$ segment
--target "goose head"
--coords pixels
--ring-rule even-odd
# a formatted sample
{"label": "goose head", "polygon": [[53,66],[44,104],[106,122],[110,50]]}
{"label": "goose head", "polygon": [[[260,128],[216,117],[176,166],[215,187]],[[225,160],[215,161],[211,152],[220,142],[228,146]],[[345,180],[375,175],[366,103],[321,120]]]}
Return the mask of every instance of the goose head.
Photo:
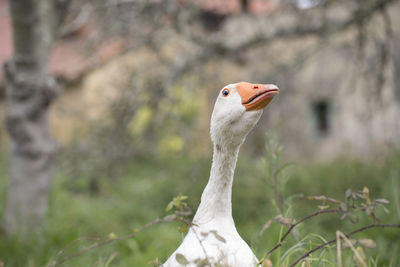
{"label": "goose head", "polygon": [[210,129],[212,142],[217,145],[225,147],[242,145],[247,135],[257,123],[261,116],[264,108],[270,103],[274,96],[278,94],[279,90],[277,86],[272,84],[254,84],[246,82],[238,82],[240,83],[231,84],[224,87],[220,91],[215,104],[211,119],[211,125]]}

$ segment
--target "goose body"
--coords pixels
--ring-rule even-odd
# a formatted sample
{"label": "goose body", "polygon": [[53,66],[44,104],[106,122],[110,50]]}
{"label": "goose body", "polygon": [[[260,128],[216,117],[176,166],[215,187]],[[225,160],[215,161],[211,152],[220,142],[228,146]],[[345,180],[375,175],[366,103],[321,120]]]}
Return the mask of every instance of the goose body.
{"label": "goose body", "polygon": [[[211,138],[213,142],[213,159],[208,183],[203,192],[200,204],[193,220],[193,225],[179,247],[169,258],[163,266],[167,267],[184,266],[223,266],[236,267],[257,266],[257,258],[245,241],[241,238],[236,229],[232,215],[231,199],[233,178],[240,147],[248,134],[261,117],[263,108],[267,105],[278,92],[278,88],[274,85],[254,84],[243,82],[225,86],[221,91],[215,104],[211,120]],[[186,264],[182,265],[183,260]]]}

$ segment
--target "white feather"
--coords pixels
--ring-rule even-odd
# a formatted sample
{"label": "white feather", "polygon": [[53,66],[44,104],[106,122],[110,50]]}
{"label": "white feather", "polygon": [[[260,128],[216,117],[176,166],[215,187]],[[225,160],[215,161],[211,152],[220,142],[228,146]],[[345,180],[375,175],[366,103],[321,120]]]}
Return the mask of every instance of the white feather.
{"label": "white feather", "polygon": [[[211,266],[219,264],[223,266],[238,267],[257,266],[257,259],[250,248],[237,232],[232,216],[231,200],[234,171],[240,147],[248,134],[260,118],[263,110],[247,112],[241,102],[241,98],[236,89],[236,83],[223,87],[230,89],[230,94],[225,97],[219,94],[215,104],[210,127],[211,138],[214,144],[213,160],[208,184],[203,192],[200,204],[193,220],[194,225],[190,228],[188,233],[179,247],[169,258],[163,266],[167,267],[188,266],[197,266],[198,261],[207,260]],[[190,263],[182,266],[177,260],[177,255],[186,259]]]}

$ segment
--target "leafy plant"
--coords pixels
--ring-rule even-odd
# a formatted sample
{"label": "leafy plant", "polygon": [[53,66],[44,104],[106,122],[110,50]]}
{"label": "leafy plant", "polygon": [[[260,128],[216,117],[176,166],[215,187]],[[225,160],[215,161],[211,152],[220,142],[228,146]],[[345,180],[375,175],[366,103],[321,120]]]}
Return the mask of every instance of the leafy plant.
{"label": "leafy plant", "polygon": [[[363,231],[373,228],[400,228],[400,224],[381,224],[376,211],[379,208],[383,209],[385,213],[389,213],[388,207],[384,206],[391,203],[385,198],[371,199],[370,189],[365,185],[362,190],[353,191],[352,189],[346,189],[344,200],[340,200],[322,195],[318,196],[309,196],[308,199],[322,202],[317,207],[318,209],[312,213],[298,220],[288,217],[290,205],[293,198],[284,199],[284,186],[289,178],[282,173],[285,168],[289,165],[282,162],[282,155],[283,149],[272,135],[267,138],[266,153],[264,161],[266,168],[266,173],[265,178],[273,189],[274,193],[270,200],[276,204],[280,213],[270,220],[264,225],[259,233],[259,237],[275,222],[279,222],[280,224],[288,227],[286,231],[280,235],[278,242],[275,246],[266,252],[259,262],[261,264],[269,264],[269,258],[274,251],[278,251],[278,255],[276,259],[276,265],[281,266],[281,262],[285,262],[282,266],[294,266],[301,262],[303,266],[309,266],[306,260],[308,257],[311,265],[314,258],[311,256],[314,252],[328,248],[333,245],[337,244],[337,258],[338,266],[343,266],[341,254],[341,240],[343,239],[346,245],[351,248],[357,266],[367,266],[368,261],[362,247],[373,247],[376,242],[370,239],[350,240],[350,236]],[[336,213],[341,215],[339,219],[343,220],[349,218],[352,223],[357,223],[361,212],[374,221],[371,224],[363,226],[346,234],[343,233],[339,230],[336,231],[336,238],[328,241],[321,237],[322,243],[312,248],[310,239],[310,249],[298,257],[293,263],[289,264],[289,257],[296,253],[299,254],[307,244],[304,238],[299,241],[293,232],[297,226],[315,217],[327,213]],[[292,234],[296,243],[281,256],[281,248],[289,234]],[[321,258],[317,260],[324,261],[328,261],[327,257],[328,253],[320,252]],[[360,244],[356,249],[352,244]]]}

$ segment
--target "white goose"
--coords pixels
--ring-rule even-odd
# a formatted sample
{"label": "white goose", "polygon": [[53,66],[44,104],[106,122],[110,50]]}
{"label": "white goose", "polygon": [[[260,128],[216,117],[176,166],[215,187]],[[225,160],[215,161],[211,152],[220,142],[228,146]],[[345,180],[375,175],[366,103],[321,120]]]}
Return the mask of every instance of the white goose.
{"label": "white goose", "polygon": [[[194,225],[189,230],[181,245],[169,258],[163,266],[168,267],[183,266],[181,261],[189,261],[184,266],[221,266],[239,267],[256,266],[258,261],[256,257],[250,248],[237,232],[232,216],[231,200],[233,176],[240,147],[247,135],[259,120],[265,107],[279,91],[277,86],[270,84],[253,84],[244,82],[230,84],[222,89],[216,101],[211,119],[211,138],[214,146],[212,164],[209,181],[202,195],[200,204],[193,220]],[[197,265],[201,262],[204,264],[208,261],[208,265]],[[177,261],[177,255],[184,260]]]}

